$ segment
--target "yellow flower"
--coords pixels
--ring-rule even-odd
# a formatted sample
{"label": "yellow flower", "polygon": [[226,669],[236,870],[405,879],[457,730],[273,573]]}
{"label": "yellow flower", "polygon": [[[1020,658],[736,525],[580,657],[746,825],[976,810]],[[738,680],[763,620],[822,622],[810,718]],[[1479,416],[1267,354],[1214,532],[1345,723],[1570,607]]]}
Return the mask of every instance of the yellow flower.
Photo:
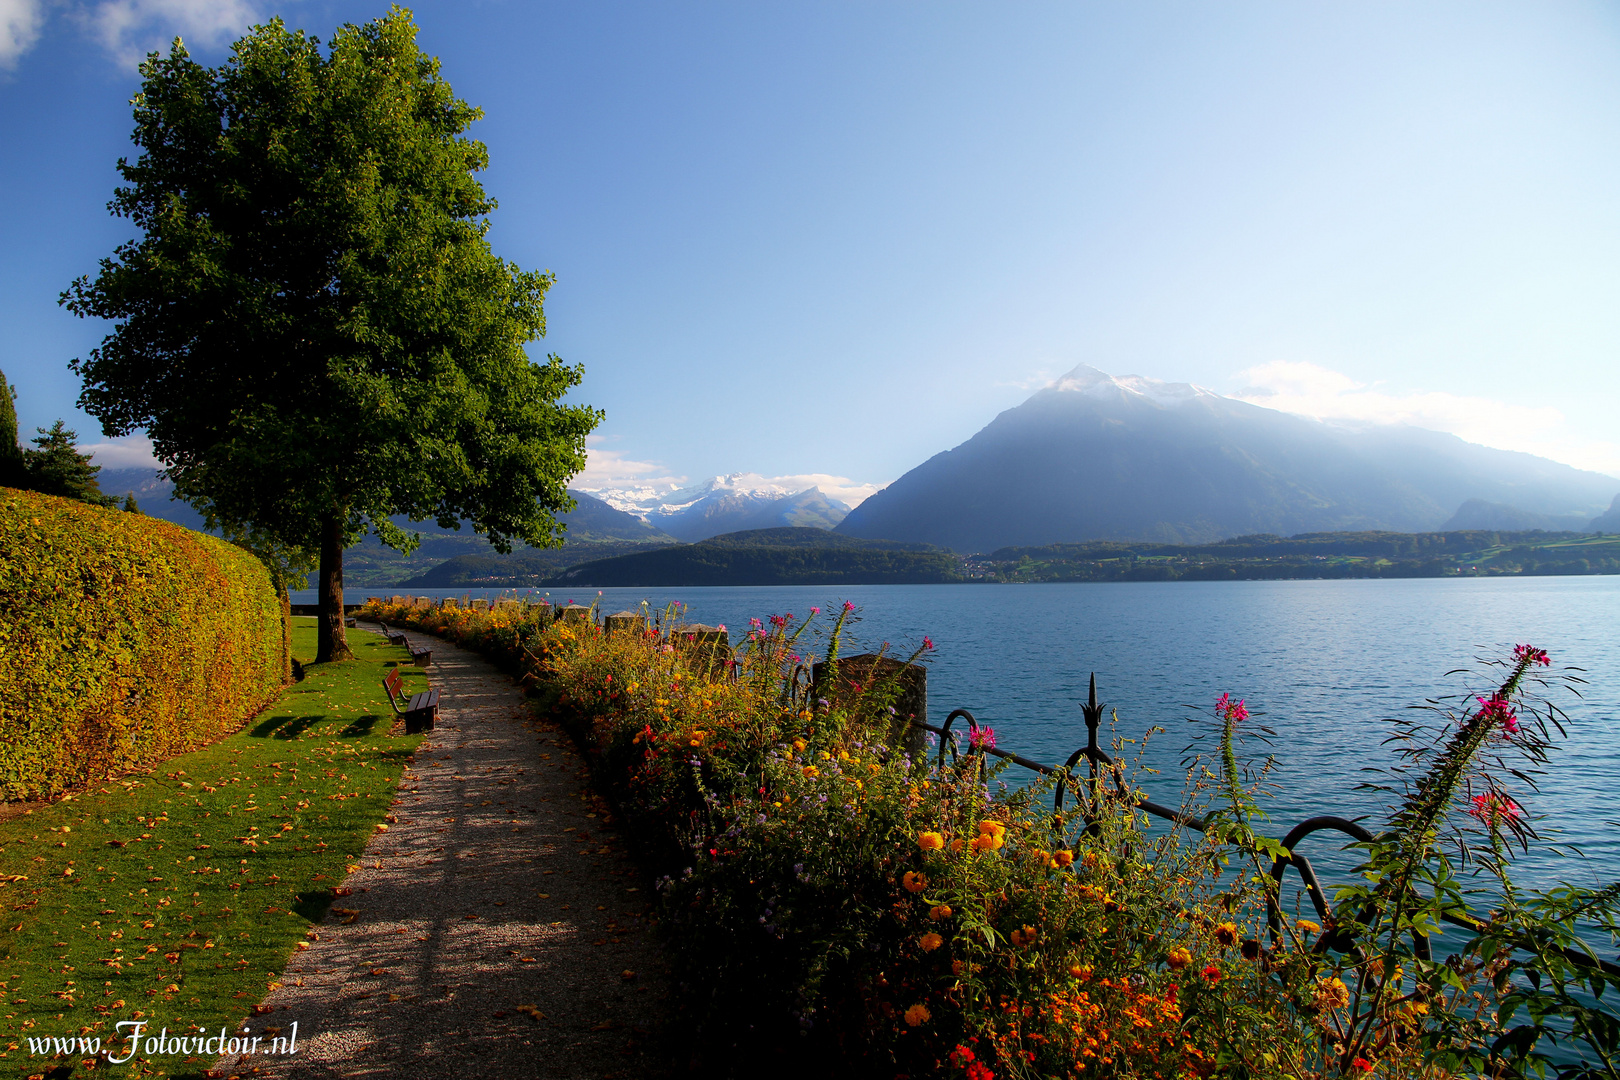
{"label": "yellow flower", "polygon": [[1081,861],[1084,867],[1092,870],[1096,869],[1099,864],[1099,859],[1095,852],[1086,852]]}
{"label": "yellow flower", "polygon": [[918,837],[918,846],[925,851],[941,850],[945,844],[942,833],[930,831],[921,833]]}
{"label": "yellow flower", "polygon": [[841,749],[838,754],[839,761],[848,761],[851,759],[847,749]]}
{"label": "yellow flower", "polygon": [[981,835],[992,835],[998,837],[1004,837],[1007,828],[1002,824],[996,821],[990,820],[984,820],[978,823],[978,830]]}
{"label": "yellow flower", "polygon": [[1053,853],[1053,860],[1055,865],[1060,868],[1066,868],[1072,865],[1074,861],[1074,855],[1072,851],[1066,850],[1061,850]]}
{"label": "yellow flower", "polygon": [[920,947],[926,952],[930,952],[940,947],[943,943],[943,939],[938,933],[930,932],[925,934],[920,938],[919,943]]}
{"label": "yellow flower", "polygon": [[941,921],[950,918],[953,912],[950,906],[942,904],[934,907],[930,910],[930,918],[935,921]]}
{"label": "yellow flower", "polygon": [[1350,997],[1348,989],[1341,979],[1330,977],[1317,979],[1313,998],[1317,1007],[1326,1010],[1335,1010],[1345,1008],[1349,1003]]}
{"label": "yellow flower", "polygon": [[1082,981],[1086,981],[1090,978],[1093,969],[1087,965],[1082,965],[1077,963],[1069,966],[1068,973],[1073,977]]}
{"label": "yellow flower", "polygon": [[1319,933],[1321,929],[1320,925],[1313,921],[1305,919],[1300,919],[1296,921],[1296,926],[1301,933],[1312,934]]}
{"label": "yellow flower", "polygon": [[823,750],[818,752],[819,759],[824,761],[831,760],[832,755],[827,751]]}
{"label": "yellow flower", "polygon": [[908,892],[917,893],[927,888],[927,880],[925,876],[914,871],[906,871],[902,878],[902,885]]}
{"label": "yellow flower", "polygon": [[1236,942],[1238,934],[1236,924],[1229,922],[1218,924],[1215,930],[1215,937],[1222,945],[1229,946]]}
{"label": "yellow flower", "polygon": [[807,749],[807,743],[802,739],[797,739],[792,744],[796,752],[802,753]]}
{"label": "yellow flower", "polygon": [[918,1027],[928,1022],[931,1018],[931,1013],[925,1005],[919,1003],[913,1005],[906,1010],[904,1017],[909,1026]]}
{"label": "yellow flower", "polygon": [[803,767],[801,771],[803,776],[814,779],[819,775],[819,769],[813,765]]}
{"label": "yellow flower", "polygon": [[1174,948],[1167,956],[1167,964],[1173,970],[1180,970],[1191,964],[1192,956],[1187,948]]}

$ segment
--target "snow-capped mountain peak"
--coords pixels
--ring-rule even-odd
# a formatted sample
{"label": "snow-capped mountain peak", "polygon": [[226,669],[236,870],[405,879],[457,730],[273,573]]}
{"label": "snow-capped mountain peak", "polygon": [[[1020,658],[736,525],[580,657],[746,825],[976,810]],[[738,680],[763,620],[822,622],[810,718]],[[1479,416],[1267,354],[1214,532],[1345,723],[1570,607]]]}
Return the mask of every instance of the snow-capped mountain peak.
{"label": "snow-capped mountain peak", "polygon": [[1114,376],[1086,364],[1081,364],[1055,382],[1049,389],[1060,392],[1073,392],[1101,398],[1141,399],[1162,407],[1173,407],[1200,398],[1217,398],[1221,396],[1213,391],[1188,383],[1172,383],[1136,375]]}

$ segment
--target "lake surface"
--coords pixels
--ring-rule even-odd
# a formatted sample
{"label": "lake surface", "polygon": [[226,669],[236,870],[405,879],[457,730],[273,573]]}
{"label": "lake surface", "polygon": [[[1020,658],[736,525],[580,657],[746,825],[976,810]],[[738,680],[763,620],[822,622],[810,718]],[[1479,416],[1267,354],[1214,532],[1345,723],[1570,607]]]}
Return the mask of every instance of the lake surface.
{"label": "lake surface", "polygon": [[[1000,747],[1056,764],[1086,741],[1079,706],[1094,671],[1100,697],[1118,712],[1120,735],[1136,736],[1155,724],[1167,730],[1151,744],[1145,761],[1164,771],[1142,784],[1157,801],[1175,804],[1183,781],[1182,752],[1198,729],[1187,722],[1200,709],[1206,719],[1222,691],[1246,700],[1258,722],[1275,729],[1277,796],[1267,804],[1276,837],[1312,814],[1367,815],[1373,828],[1382,820],[1380,797],[1353,790],[1370,768],[1392,764],[1384,719],[1435,696],[1487,691],[1499,675],[1479,672],[1474,657],[1502,657],[1519,641],[1548,649],[1555,673],[1571,665],[1586,669],[1580,697],[1555,684],[1550,697],[1569,714],[1568,737],[1558,743],[1538,794],[1509,783],[1542,832],[1581,846],[1584,857],[1521,859],[1524,883],[1605,883],[1620,877],[1620,708],[1620,576],[1344,581],[630,589],[551,591],[552,602],[600,603],[605,611],[682,602],[691,621],[727,625],[740,642],[749,618],[789,612],[803,618],[815,604],[830,614],[846,599],[857,603],[862,619],[853,634],[861,647],[891,642],[905,654],[927,635],[936,643],[928,677],[929,717],[935,723],[960,706],[996,730]],[[1345,866],[1329,833],[1302,848],[1327,871]],[[423,590],[422,595],[467,595],[466,590]],[[1003,778],[1022,783],[1022,770],[1009,769]],[[1473,673],[1446,677],[1448,670],[1470,667]],[[294,601],[315,602],[313,590]]]}

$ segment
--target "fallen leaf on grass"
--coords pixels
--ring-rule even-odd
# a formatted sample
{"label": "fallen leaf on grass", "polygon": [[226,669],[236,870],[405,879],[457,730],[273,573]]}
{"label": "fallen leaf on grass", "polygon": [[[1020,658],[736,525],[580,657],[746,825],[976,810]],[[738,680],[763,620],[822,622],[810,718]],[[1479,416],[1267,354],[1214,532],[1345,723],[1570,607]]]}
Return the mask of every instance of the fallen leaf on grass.
{"label": "fallen leaf on grass", "polygon": [[533,1005],[520,1005],[515,1007],[514,1011],[522,1013],[529,1016],[532,1020],[537,1021],[545,1019],[544,1015],[538,1008]]}
{"label": "fallen leaf on grass", "polygon": [[251,1012],[254,1015],[266,1015],[274,1012],[274,1007],[264,1004],[257,1004],[252,1007]]}
{"label": "fallen leaf on grass", "polygon": [[632,981],[637,978],[637,972],[627,969],[621,972],[621,979],[625,981]]}

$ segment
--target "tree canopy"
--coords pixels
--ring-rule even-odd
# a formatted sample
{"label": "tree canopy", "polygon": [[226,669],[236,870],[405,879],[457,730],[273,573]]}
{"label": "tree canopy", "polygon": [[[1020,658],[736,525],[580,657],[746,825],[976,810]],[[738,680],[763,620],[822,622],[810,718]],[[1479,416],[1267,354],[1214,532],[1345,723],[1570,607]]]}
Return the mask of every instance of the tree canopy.
{"label": "tree canopy", "polygon": [[115,321],[99,348],[73,364],[85,382],[80,404],[113,436],[145,428],[179,495],[228,530],[251,530],[290,548],[321,552],[321,659],[342,658],[341,552],[368,528],[402,551],[415,542],[389,521],[396,514],[451,526],[464,519],[505,552],[515,538],[539,547],[559,541],[554,513],[572,508],[565,481],[584,466],[584,439],[602,414],[561,400],[583,375],[554,356],[532,363],[523,346],[544,334],[543,299],[553,277],[499,259],[485,238],[494,204],[474,176],[489,162],[485,146],[463,134],[482,113],[454,96],[435,59],[419,51],[411,14],[397,6],[377,21],[340,27],[329,47],[276,19],[247,33],[218,69],[196,64],[177,40],[167,56],[149,56],[134,107],[137,160],[118,162],[123,180],[109,208],[142,232],[63,293],[63,303],[76,314]]}

